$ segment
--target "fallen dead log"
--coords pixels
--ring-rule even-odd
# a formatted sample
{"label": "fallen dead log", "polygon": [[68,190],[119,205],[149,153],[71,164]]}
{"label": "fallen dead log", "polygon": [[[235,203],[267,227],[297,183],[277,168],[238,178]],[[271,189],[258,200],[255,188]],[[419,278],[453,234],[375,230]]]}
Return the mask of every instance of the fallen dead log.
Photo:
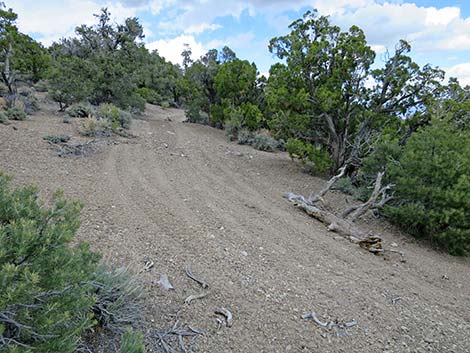
{"label": "fallen dead log", "polygon": [[284,197],[291,202],[297,207],[301,209],[310,216],[318,220],[326,225],[329,231],[332,231],[339,234],[352,242],[373,253],[383,253],[382,243],[382,239],[378,236],[363,231],[350,222],[337,216],[331,212],[322,208],[316,206],[306,200],[305,197],[290,192],[284,194]]}

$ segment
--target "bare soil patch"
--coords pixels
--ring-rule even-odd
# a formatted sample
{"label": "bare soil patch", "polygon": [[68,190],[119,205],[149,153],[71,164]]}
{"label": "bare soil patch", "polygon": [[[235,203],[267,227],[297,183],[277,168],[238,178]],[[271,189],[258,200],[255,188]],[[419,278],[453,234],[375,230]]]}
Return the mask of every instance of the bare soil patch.
{"label": "bare soil patch", "polygon": [[[63,134],[72,135],[72,142],[83,143],[89,140],[76,135],[79,119],[73,119],[71,124],[64,124],[61,117],[43,97],[43,110],[28,120],[0,126],[0,169],[14,176],[17,184],[37,183],[46,197],[59,187],[69,196],[81,199],[85,204],[78,239],[89,242],[104,255],[105,260],[119,266],[132,266],[148,291],[143,321],[150,352],[157,352],[154,331],[171,328],[177,318],[184,324],[201,330],[206,334],[197,338],[193,351],[200,352],[470,352],[470,264],[468,259],[451,257],[419,244],[384,222],[369,218],[359,225],[380,234],[384,240],[384,245],[405,252],[405,263],[398,254],[376,256],[327,231],[322,224],[310,218],[282,198],[282,192],[291,191],[306,195],[321,188],[324,181],[301,172],[285,153],[269,153],[228,142],[222,131],[204,126],[183,123],[183,111],[150,106],[142,118],[134,121],[131,133],[138,137],[131,139],[117,137],[104,140],[103,148],[86,156],[58,157],[56,151],[43,139],[44,135]],[[312,320],[303,320],[301,314],[312,311],[321,322],[333,322],[342,326],[355,320],[358,324],[345,329],[346,334],[323,328]],[[184,273],[189,263],[195,275],[207,282],[209,294],[188,304],[184,302],[189,295],[200,294],[204,289]],[[233,324],[229,327],[217,324],[215,310],[223,306],[233,314]],[[346,195],[331,193],[328,201],[333,205],[344,205]],[[175,289],[166,291],[158,282],[165,274]],[[147,260],[155,264],[149,271],[141,271]]]}

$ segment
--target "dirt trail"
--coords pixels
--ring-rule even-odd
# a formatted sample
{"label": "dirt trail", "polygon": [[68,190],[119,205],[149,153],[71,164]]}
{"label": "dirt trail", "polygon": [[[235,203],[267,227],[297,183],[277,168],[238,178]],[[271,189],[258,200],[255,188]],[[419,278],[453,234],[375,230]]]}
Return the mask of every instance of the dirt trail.
{"label": "dirt trail", "polygon": [[[120,139],[99,153],[86,158],[58,158],[41,138],[46,133],[74,133],[75,126],[64,124],[46,110],[30,121],[14,123],[18,130],[0,124],[0,168],[15,176],[17,183],[33,182],[40,185],[47,194],[58,187],[86,202],[79,239],[91,242],[113,264],[141,269],[145,256],[156,262],[152,271],[139,275],[148,290],[146,316],[147,330],[170,326],[178,309],[181,320],[205,331],[206,335],[198,340],[194,351],[211,353],[224,352],[470,352],[470,268],[468,260],[451,257],[414,243],[385,224],[369,218],[363,226],[382,233],[388,247],[394,242],[405,253],[406,262],[401,262],[398,255],[384,258],[364,251],[326,231],[324,226],[295,209],[281,197],[283,192],[292,191],[305,194],[322,186],[322,181],[301,172],[285,153],[266,153],[228,142],[222,131],[203,126],[182,123],[183,113],[178,110],[164,110],[149,105],[144,120],[135,120],[132,131],[139,137],[130,140]],[[358,325],[348,330],[349,337],[326,334],[312,322],[301,320],[301,313],[314,310],[321,320],[357,321]],[[184,297],[201,291],[197,284],[186,277],[183,270],[186,264],[191,264],[194,272],[210,283],[210,294],[205,298],[183,306]],[[218,330],[213,311],[222,305],[234,314],[233,327]],[[176,290],[168,292],[154,284],[161,274],[167,274]],[[344,203],[344,195],[332,194],[332,203]],[[402,298],[393,304],[391,299]]]}

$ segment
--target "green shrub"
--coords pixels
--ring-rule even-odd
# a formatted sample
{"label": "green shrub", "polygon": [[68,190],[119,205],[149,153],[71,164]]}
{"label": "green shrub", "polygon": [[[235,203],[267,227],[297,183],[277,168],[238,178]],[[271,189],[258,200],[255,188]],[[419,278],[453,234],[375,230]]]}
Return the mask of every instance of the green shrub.
{"label": "green shrub", "polygon": [[121,345],[119,353],[145,353],[145,348],[143,342],[142,334],[129,329],[122,336],[121,341]]}
{"label": "green shrub", "polygon": [[389,178],[396,184],[393,202],[385,208],[384,213],[395,223],[399,225],[408,232],[418,237],[425,237],[448,250],[451,254],[460,255],[468,254],[470,250],[470,131],[455,129],[452,124],[446,121],[434,121],[431,125],[412,135],[404,147],[398,162],[393,161],[388,164]]}
{"label": "green shrub", "polygon": [[263,116],[260,110],[256,105],[249,103],[243,103],[239,108],[243,117],[242,120],[242,127],[247,129],[251,131],[255,131],[259,129]]}
{"label": "green shrub", "polygon": [[95,110],[91,104],[87,103],[77,103],[70,106],[70,107],[66,109],[66,113],[69,117],[76,118],[84,118],[95,115]]}
{"label": "green shrub", "polygon": [[6,114],[2,111],[0,111],[0,124],[8,124],[8,118]]}
{"label": "green shrub", "polygon": [[226,114],[224,106],[220,104],[215,104],[217,105],[211,105],[210,110],[210,125],[216,127],[220,128],[224,126],[226,122],[226,119],[230,119],[224,115]]}
{"label": "green shrub", "polygon": [[321,173],[325,173],[333,164],[328,152],[323,149],[319,146],[315,146],[297,139],[289,138],[286,143],[285,147],[291,158],[295,159],[299,159],[302,163],[307,164],[312,164],[315,171]]}
{"label": "green shrub", "polygon": [[64,143],[68,142],[71,138],[69,135],[47,135],[43,137],[43,141],[44,140],[54,144]]}
{"label": "green shrub", "polygon": [[120,128],[129,129],[132,118],[132,114],[128,112],[120,109],[112,104],[104,104],[100,106],[97,114],[99,119],[105,120],[109,122],[112,130],[115,131]]}
{"label": "green shrub", "polygon": [[83,243],[72,246],[74,236],[79,227],[79,214],[82,207],[80,203],[67,201],[60,192],[54,194],[52,207],[46,207],[39,199],[36,187],[10,188],[10,178],[0,172],[0,352],[54,352],[69,353],[76,352],[84,334],[97,325],[110,332],[123,332],[125,327],[134,323],[138,316],[138,302],[141,291],[139,286],[123,270],[111,271],[99,265],[99,255],[91,251],[88,245]]}
{"label": "green shrub", "polygon": [[137,89],[137,93],[147,102],[151,104],[155,104],[156,105],[161,103],[162,99],[160,95],[155,91],[146,87],[142,87],[142,88]]}
{"label": "green shrub", "polygon": [[232,141],[234,141],[238,139],[238,134],[239,132],[242,128],[242,121],[243,117],[239,109],[232,107],[228,107],[226,111],[225,115],[229,116],[229,120],[228,121],[225,125],[225,133],[228,138]]}
{"label": "green shrub", "polygon": [[81,206],[78,202],[67,202],[60,193],[54,194],[54,205],[48,209],[39,201],[37,188],[31,187],[11,190],[9,186],[9,178],[0,173],[0,350],[10,352],[30,351],[39,352],[74,352],[79,337],[85,330],[93,325],[93,316],[89,310],[94,302],[94,298],[88,294],[90,287],[84,283],[93,279],[99,256],[91,251],[85,243],[71,248],[70,244],[79,226],[79,213]]}
{"label": "green shrub", "polygon": [[351,179],[348,177],[343,177],[339,179],[338,179],[332,187],[331,189],[334,190],[338,190],[346,194],[350,195],[354,195],[355,193],[355,188],[352,183]]}
{"label": "green shrub", "polygon": [[169,102],[165,100],[166,101],[162,101],[160,104],[160,105],[162,109],[166,109],[170,108],[170,104]]}
{"label": "green shrub", "polygon": [[14,108],[8,108],[5,113],[7,117],[11,120],[18,120],[23,121],[21,120],[26,120],[27,116],[26,112],[23,110],[17,107],[12,107]]}

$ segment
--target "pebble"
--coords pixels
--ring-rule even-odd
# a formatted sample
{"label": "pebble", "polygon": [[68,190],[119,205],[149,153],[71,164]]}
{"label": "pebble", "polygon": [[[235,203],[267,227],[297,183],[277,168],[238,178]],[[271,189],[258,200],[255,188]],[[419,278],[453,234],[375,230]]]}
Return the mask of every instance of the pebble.
{"label": "pebble", "polygon": [[245,251],[241,251],[240,253],[241,255],[246,257],[247,255],[248,257],[248,253]]}

